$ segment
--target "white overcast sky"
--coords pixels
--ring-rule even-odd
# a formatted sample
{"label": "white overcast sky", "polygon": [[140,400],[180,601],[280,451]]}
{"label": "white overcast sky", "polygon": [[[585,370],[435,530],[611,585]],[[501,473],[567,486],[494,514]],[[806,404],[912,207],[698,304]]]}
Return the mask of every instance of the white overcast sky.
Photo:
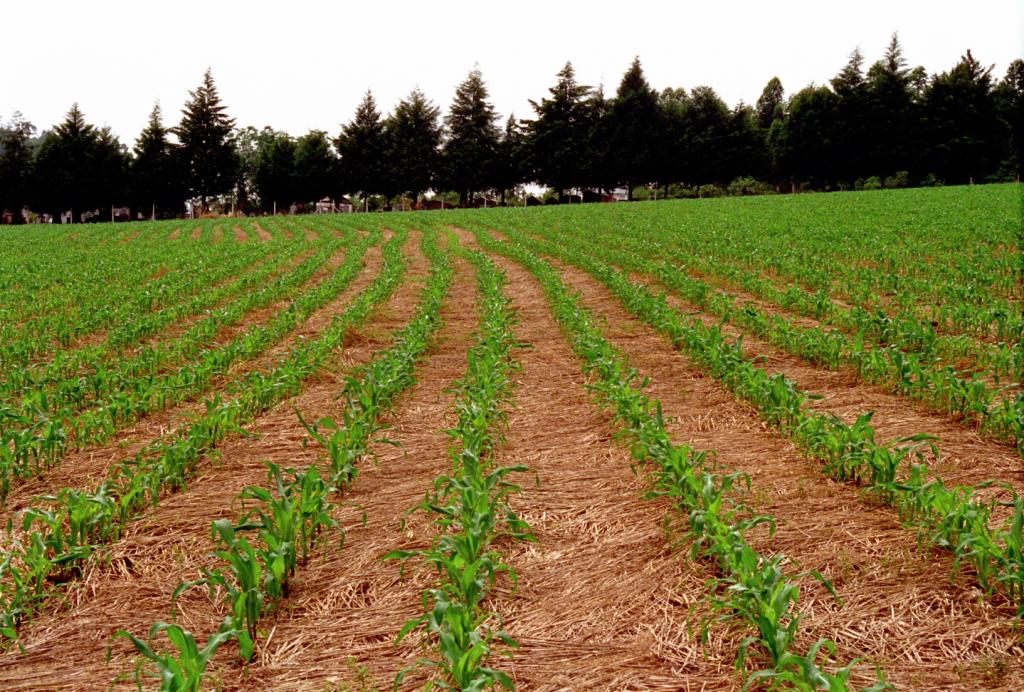
{"label": "white overcast sky", "polygon": [[850,52],[859,44],[869,64],[879,58],[893,31],[898,32],[908,61],[933,73],[948,70],[968,48],[1001,79],[1011,59],[1024,56],[1024,3],[1020,0],[856,0],[852,2],[765,0],[638,2],[528,0],[494,3],[453,0],[350,2],[196,0],[36,0],[32,2],[5,2],[0,40],[0,120],[19,110],[41,130],[60,121],[72,102],[78,102],[90,123],[109,125],[129,146],[145,123],[154,101],[162,103],[166,125],[176,124],[188,90],[196,86],[209,65],[229,113],[240,125],[271,126],[298,135],[315,128],[334,134],[349,119],[366,89],[371,88],[385,112],[416,85],[446,111],[456,85],[478,63],[500,115],[531,116],[528,98],[541,99],[565,61],[572,60],[582,84],[603,84],[610,96],[634,55],[640,56],[647,77],[655,88],[711,85],[731,106],[741,99],[752,104],[769,78],[779,75],[788,95],[812,82],[825,84],[845,63]]}

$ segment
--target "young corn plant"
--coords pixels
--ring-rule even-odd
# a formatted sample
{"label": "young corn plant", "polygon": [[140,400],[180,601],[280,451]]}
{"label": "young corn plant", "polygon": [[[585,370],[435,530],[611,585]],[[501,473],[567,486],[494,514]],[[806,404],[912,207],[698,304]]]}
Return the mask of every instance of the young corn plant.
{"label": "young corn plant", "polygon": [[[510,351],[519,346],[510,330],[516,317],[504,292],[505,275],[480,252],[463,252],[476,265],[481,297],[481,326],[468,357],[468,371],[456,386],[458,422],[449,433],[458,445],[452,451],[452,474],[439,477],[421,508],[435,515],[438,534],[430,548],[418,552],[394,551],[386,559],[422,558],[438,571],[439,585],[423,593],[425,613],[405,624],[398,636],[399,642],[414,631],[424,630],[429,640],[437,642],[439,658],[423,658],[414,667],[434,668],[441,677],[426,684],[428,688],[455,689],[482,689],[499,686],[514,690],[514,682],[507,674],[488,665],[495,641],[515,647],[514,639],[491,625],[494,617],[483,605],[499,574],[507,574],[515,582],[515,572],[494,546],[495,539],[505,536],[520,540],[532,540],[528,525],[509,507],[507,499],[520,488],[506,479],[511,474],[527,470],[523,465],[495,467],[493,459],[512,386],[508,374],[516,365]],[[396,688],[413,668],[401,671],[395,679]]]}
{"label": "young corn plant", "polygon": [[[58,494],[52,505],[30,507],[25,513],[33,518],[26,531],[0,552],[0,566],[7,565],[7,570],[0,569],[0,634],[5,637],[46,600],[57,583],[76,578],[82,563],[115,538],[126,523],[149,507],[155,507],[164,494],[183,489],[201,461],[214,453],[218,444],[229,435],[243,432],[243,425],[278,402],[297,393],[303,381],[315,374],[334,353],[352,327],[366,321],[373,308],[389,297],[401,281],[405,266],[401,249],[407,233],[400,230],[384,247],[384,267],[368,288],[353,298],[348,307],[316,338],[299,344],[269,371],[248,373],[228,388],[235,391],[233,398],[208,401],[207,410],[170,436],[152,443],[132,458],[116,464],[108,478],[91,497],[70,491]],[[238,561],[247,552],[240,538],[229,540],[228,553],[235,547]],[[211,574],[206,577],[232,584],[228,576]],[[85,530],[90,543],[77,543]],[[109,497],[110,501],[96,502],[99,497]],[[80,509],[84,512],[80,522],[76,518]],[[241,611],[250,612],[249,603]],[[248,589],[235,586],[244,594]]]}
{"label": "young corn plant", "polygon": [[[208,665],[213,656],[221,646],[239,634],[228,617],[217,632],[210,637],[201,649],[193,634],[176,624],[157,622],[152,626],[147,641],[125,630],[119,630],[114,636],[130,639],[143,659],[136,668],[135,678],[141,691],[143,685],[144,669],[149,665],[154,665],[157,671],[155,676],[160,680],[160,689],[165,692],[199,692]],[[173,647],[170,653],[157,652],[153,647],[153,641],[161,633],[165,634]]]}

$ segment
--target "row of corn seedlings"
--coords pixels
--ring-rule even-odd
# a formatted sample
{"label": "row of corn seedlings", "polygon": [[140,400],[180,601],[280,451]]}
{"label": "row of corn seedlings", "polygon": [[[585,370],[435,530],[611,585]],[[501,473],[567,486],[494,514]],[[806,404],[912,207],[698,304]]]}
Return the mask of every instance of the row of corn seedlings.
{"label": "row of corn seedlings", "polygon": [[419,551],[395,551],[386,556],[391,559],[420,558],[437,569],[438,582],[423,594],[424,614],[406,623],[399,634],[399,641],[414,631],[423,630],[431,642],[436,642],[438,656],[423,658],[412,668],[401,671],[395,679],[396,688],[413,669],[426,667],[435,671],[440,678],[427,685],[431,687],[480,690],[497,685],[514,690],[514,683],[507,674],[489,665],[496,641],[515,647],[515,642],[494,623],[496,615],[488,611],[484,603],[499,574],[507,574],[515,582],[515,570],[505,562],[495,542],[502,538],[532,540],[528,525],[508,506],[508,497],[520,488],[507,479],[510,474],[527,470],[521,465],[495,467],[494,448],[500,443],[505,412],[513,387],[509,374],[518,366],[511,353],[518,346],[512,330],[516,315],[504,291],[506,276],[480,252],[462,251],[476,267],[480,297],[480,328],[469,352],[467,373],[456,383],[458,423],[449,432],[455,441],[451,451],[452,473],[437,477],[420,508],[434,515],[438,532],[430,547]]}
{"label": "row of corn seedlings", "polygon": [[[332,244],[297,274],[273,283],[202,321],[178,340],[142,351],[139,358],[125,362],[122,368],[95,371],[86,382],[94,396],[88,409],[78,411],[74,403],[59,402],[43,391],[26,394],[21,410],[4,412],[7,419],[0,435],[0,497],[6,496],[11,479],[32,476],[58,462],[69,448],[101,443],[111,438],[120,428],[144,415],[190,399],[207,390],[235,363],[254,358],[282,339],[312,314],[344,290],[361,271],[364,250],[380,236],[372,235],[356,243],[342,266],[323,281],[305,290],[264,324],[254,326],[219,347],[201,351],[224,326],[223,317],[229,323],[238,322],[249,309],[272,303],[304,283],[319,264],[337,249]],[[158,374],[165,360],[182,363],[176,370]],[[182,360],[196,353],[203,354],[193,361]]]}
{"label": "row of corn seedlings", "polygon": [[[0,300],[6,304],[0,349],[0,364],[4,367],[28,365],[34,357],[44,354],[56,346],[67,346],[77,338],[118,322],[122,317],[141,314],[149,310],[155,294],[173,293],[187,283],[187,271],[181,271],[200,258],[214,253],[205,248],[188,248],[179,256],[150,242],[124,244],[116,253],[108,246],[99,251],[105,237],[123,238],[127,234],[121,229],[105,234],[91,228],[83,233],[92,237],[89,243],[68,243],[66,230],[28,228],[6,231],[0,240],[4,245],[2,273],[5,279],[0,285]],[[125,299],[112,304],[94,288],[98,285],[107,286]],[[161,267],[169,267],[177,271],[154,278]]]}
{"label": "row of corn seedlings", "polygon": [[[160,236],[144,232],[132,242],[119,242],[127,237],[115,240],[118,233],[78,230],[83,234],[105,237],[108,243],[94,236],[92,243],[75,246],[68,242],[66,229],[40,230],[26,229],[32,237],[18,239],[29,253],[24,266],[42,281],[28,281],[23,271],[14,273],[16,294],[22,295],[26,309],[13,316],[16,321],[3,329],[5,338],[0,344],[0,362],[6,368],[29,365],[34,358],[47,354],[55,347],[67,347],[83,336],[136,319],[162,306],[168,306],[200,285],[189,269],[210,261],[227,260],[247,247],[234,244],[222,247],[212,247],[196,244],[172,249]],[[25,295],[24,287],[34,285],[37,289]],[[96,291],[97,286],[104,286],[106,291]]]}
{"label": "row of corn seedlings", "polygon": [[9,527],[0,550],[0,634],[14,639],[18,623],[58,589],[81,574],[82,565],[104,546],[119,537],[126,523],[148,507],[155,507],[162,495],[183,490],[200,462],[215,452],[218,444],[232,433],[244,433],[242,426],[275,404],[298,393],[303,382],[325,365],[351,328],[365,321],[373,308],[391,295],[405,273],[402,247],[407,233],[399,232],[384,247],[385,264],[371,285],[355,297],[317,338],[299,343],[268,372],[254,371],[241,378],[234,387],[235,397],[225,400],[219,395],[207,401],[205,411],[167,438],[154,442],[130,459],[119,462],[93,492],[67,488],[21,513],[21,525]]}
{"label": "row of corn seedlings", "polygon": [[[163,330],[185,318],[201,314],[250,291],[279,275],[283,268],[299,253],[308,249],[300,244],[279,248],[280,253],[268,255],[268,248],[256,245],[224,262],[213,265],[213,259],[203,260],[194,269],[194,292],[184,300],[112,326],[102,342],[68,350],[59,351],[49,360],[26,367],[8,369],[0,383],[0,402],[8,402],[24,391],[51,388],[73,376],[86,373],[91,369],[100,367],[124,353],[128,347],[160,334]],[[114,301],[118,296],[109,296]]]}
{"label": "row of corn seedlings", "polygon": [[[823,197],[800,200],[755,200],[688,207],[685,214],[671,208],[653,209],[624,221],[636,233],[652,228],[657,239],[679,247],[685,254],[707,256],[715,266],[734,264],[758,272],[768,272],[783,285],[797,284],[812,292],[844,296],[849,303],[870,308],[892,309],[944,330],[1012,343],[1021,331],[1024,319],[1012,299],[1021,297],[1014,272],[1019,251],[1019,189],[995,186],[964,195],[960,192],[920,191],[892,197],[870,196],[840,201]],[[588,230],[608,222],[599,211],[590,215]]]}
{"label": "row of corn seedlings", "polygon": [[[971,565],[980,586],[989,594],[1000,592],[1024,614],[1024,504],[1013,488],[1006,488],[1002,498],[984,499],[972,487],[957,486],[949,488],[924,465],[922,445],[933,439],[922,434],[880,444],[875,441],[870,412],[849,425],[833,415],[820,414],[804,406],[808,397],[781,373],[771,376],[744,355],[741,342],[729,342],[718,326],[708,326],[692,316],[682,314],[642,286],[630,282],[622,272],[581,252],[550,247],[546,248],[599,278],[638,318],[671,338],[673,343],[735,393],[755,405],[767,422],[789,435],[809,455],[824,462],[823,471],[835,478],[863,483],[883,499],[894,505],[905,519],[918,527],[923,544],[950,550],[955,555],[954,570],[964,563]],[[1009,517],[1000,525],[993,526],[992,515],[998,505],[1009,509]]]}
{"label": "row of corn seedlings", "polygon": [[[748,675],[746,687],[760,682],[802,689],[845,690],[855,662],[830,672],[820,666],[820,659],[836,652],[831,640],[819,640],[803,655],[793,651],[800,618],[796,610],[800,590],[783,571],[787,561],[784,555],[762,556],[745,539],[746,530],[767,522],[774,532],[774,518],[764,515],[752,515],[746,507],[731,500],[732,489],[750,483],[743,474],[716,475],[711,454],[671,441],[664,424],[660,403],[646,396],[637,382],[637,373],[605,338],[589,312],[570,293],[553,268],[524,247],[496,242],[484,233],[477,232],[478,240],[487,248],[515,259],[529,269],[542,285],[556,318],[566,331],[576,354],[583,360],[584,369],[597,379],[592,386],[601,404],[612,409],[618,424],[629,437],[632,455],[639,464],[655,464],[653,496],[666,496],[685,520],[680,522],[692,542],[691,556],[709,562],[717,572],[712,605],[723,614],[722,619],[741,617],[756,629],[757,634],[744,639],[737,654],[736,669],[744,668],[752,647],[762,653],[770,666]],[[822,575],[811,573],[829,586]],[[884,682],[873,689],[885,688]]]}
{"label": "row of corn seedlings", "polygon": [[[229,614],[200,649],[193,634],[174,623],[156,622],[145,639],[123,630],[117,635],[130,638],[143,658],[136,672],[136,681],[142,682],[146,666],[154,666],[164,690],[199,690],[211,657],[225,643],[237,639],[242,660],[249,663],[255,654],[259,621],[276,610],[289,593],[291,577],[328,530],[343,531],[331,514],[335,505],[356,478],[359,461],[370,455],[370,444],[384,427],[380,418],[392,408],[399,395],[414,383],[415,370],[442,322],[441,309],[450,288],[453,274],[449,256],[438,248],[433,233],[424,234],[423,247],[432,265],[415,317],[396,336],[393,345],[347,376],[343,396],[346,402],[340,421],[324,418],[311,425],[298,416],[310,435],[326,449],[331,470],[325,476],[315,466],[302,471],[284,470],[268,462],[270,487],[246,487],[241,498],[256,503],[234,523],[226,519],[213,522],[211,532],[217,544],[216,558],[223,564],[203,570],[203,578],[180,585],[173,598],[195,585],[208,587],[211,597],[224,604]],[[164,632],[172,647],[164,651],[154,648],[154,640]],[[258,540],[249,540],[253,532]]]}
{"label": "row of corn seedlings", "polygon": [[[931,319],[920,317],[910,309],[891,315],[880,307],[867,308],[858,304],[847,308],[832,300],[824,289],[812,294],[795,285],[783,287],[764,277],[762,273],[683,251],[674,246],[663,234],[648,233],[626,236],[608,233],[601,236],[601,247],[611,246],[628,253],[638,253],[647,259],[655,258],[670,261],[669,270],[704,277],[716,277],[786,309],[821,321],[827,325],[837,327],[876,347],[893,346],[904,352],[915,353],[920,362],[941,368],[941,361],[956,364],[958,368],[970,366],[981,375],[990,374],[997,384],[1002,380],[1014,381],[1024,374],[1024,348],[1021,344],[1021,334],[1009,334],[1005,328],[1000,331],[1010,338],[998,343],[989,343],[965,334],[941,334]],[[707,287],[700,286],[707,281],[694,281],[690,285],[707,299]]]}
{"label": "row of corn seedlings", "polygon": [[[665,286],[699,307],[815,364],[835,369],[844,364],[856,369],[865,381],[883,385],[898,394],[921,399],[940,412],[958,414],[994,439],[1012,444],[1024,455],[1024,391],[1004,395],[1008,387],[995,386],[978,377],[959,372],[948,366],[940,366],[925,353],[907,352],[897,345],[883,346],[869,344],[862,333],[852,337],[838,330],[797,325],[791,319],[778,315],[768,315],[751,303],[738,306],[731,295],[711,289],[704,280],[691,276],[675,263],[649,259],[635,251],[615,251],[606,243],[588,243],[591,253],[625,269],[653,275]],[[583,249],[581,241],[559,235],[557,243]],[[1007,351],[1024,358],[1024,345],[1016,344]],[[1011,356],[1011,362],[1016,363],[1017,356]]]}

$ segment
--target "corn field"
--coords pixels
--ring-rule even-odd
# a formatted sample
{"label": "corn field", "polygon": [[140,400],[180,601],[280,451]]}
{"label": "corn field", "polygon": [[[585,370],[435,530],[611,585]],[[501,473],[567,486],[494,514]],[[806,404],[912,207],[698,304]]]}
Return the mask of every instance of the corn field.
{"label": "corn field", "polygon": [[1024,270],[1018,184],[647,203],[11,228],[0,233],[0,682],[4,689],[721,689],[1019,689],[1024,675]]}

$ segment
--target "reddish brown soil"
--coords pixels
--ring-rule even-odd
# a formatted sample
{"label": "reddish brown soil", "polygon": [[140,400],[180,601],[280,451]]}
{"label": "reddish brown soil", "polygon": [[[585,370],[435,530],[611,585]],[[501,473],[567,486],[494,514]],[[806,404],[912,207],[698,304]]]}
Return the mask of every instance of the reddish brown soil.
{"label": "reddish brown soil", "polygon": [[500,453],[499,464],[526,464],[531,470],[516,479],[524,490],[511,503],[530,524],[539,541],[508,546],[508,561],[519,574],[518,588],[493,599],[507,630],[521,645],[513,660],[495,664],[511,672],[522,689],[723,689],[739,687],[731,666],[742,632],[719,627],[708,646],[702,646],[694,619],[709,612],[700,604],[709,572],[671,549],[662,526],[667,504],[643,500],[647,483],[632,473],[630,453],[612,440],[610,417],[590,402],[581,368],[553,316],[539,284],[516,263],[494,257],[507,274],[520,321],[514,333],[530,347],[516,353],[522,363],[509,422],[508,440]]}
{"label": "reddish brown soil", "polygon": [[197,225],[192,231],[190,235],[190,240],[198,240],[201,236],[203,232],[203,227]]}
{"label": "reddish brown soil", "polygon": [[[1019,492],[1024,491],[1024,463],[1012,447],[983,437],[977,432],[949,416],[934,412],[924,402],[891,394],[879,386],[864,383],[850,367],[832,371],[811,365],[802,359],[750,334],[744,333],[731,324],[721,327],[728,336],[736,338],[742,334],[746,355],[763,358],[761,366],[771,373],[781,372],[794,381],[800,389],[824,397],[808,403],[815,410],[833,413],[849,423],[863,412],[874,411],[872,422],[880,442],[921,433],[933,435],[940,439],[941,461],[931,464],[947,483],[974,485],[987,480],[995,480],[1011,484]],[[706,325],[720,324],[719,318],[702,312],[694,305],[673,294],[668,294],[668,303],[688,315],[694,315]]]}
{"label": "reddish brown soil", "polygon": [[265,229],[256,221],[253,221],[251,225],[257,233],[259,241],[264,243],[272,240],[273,236],[270,232]]}
{"label": "reddish brown soil", "polygon": [[244,243],[249,241],[249,237],[245,230],[241,226],[236,224],[232,227],[233,236],[236,242]]}

